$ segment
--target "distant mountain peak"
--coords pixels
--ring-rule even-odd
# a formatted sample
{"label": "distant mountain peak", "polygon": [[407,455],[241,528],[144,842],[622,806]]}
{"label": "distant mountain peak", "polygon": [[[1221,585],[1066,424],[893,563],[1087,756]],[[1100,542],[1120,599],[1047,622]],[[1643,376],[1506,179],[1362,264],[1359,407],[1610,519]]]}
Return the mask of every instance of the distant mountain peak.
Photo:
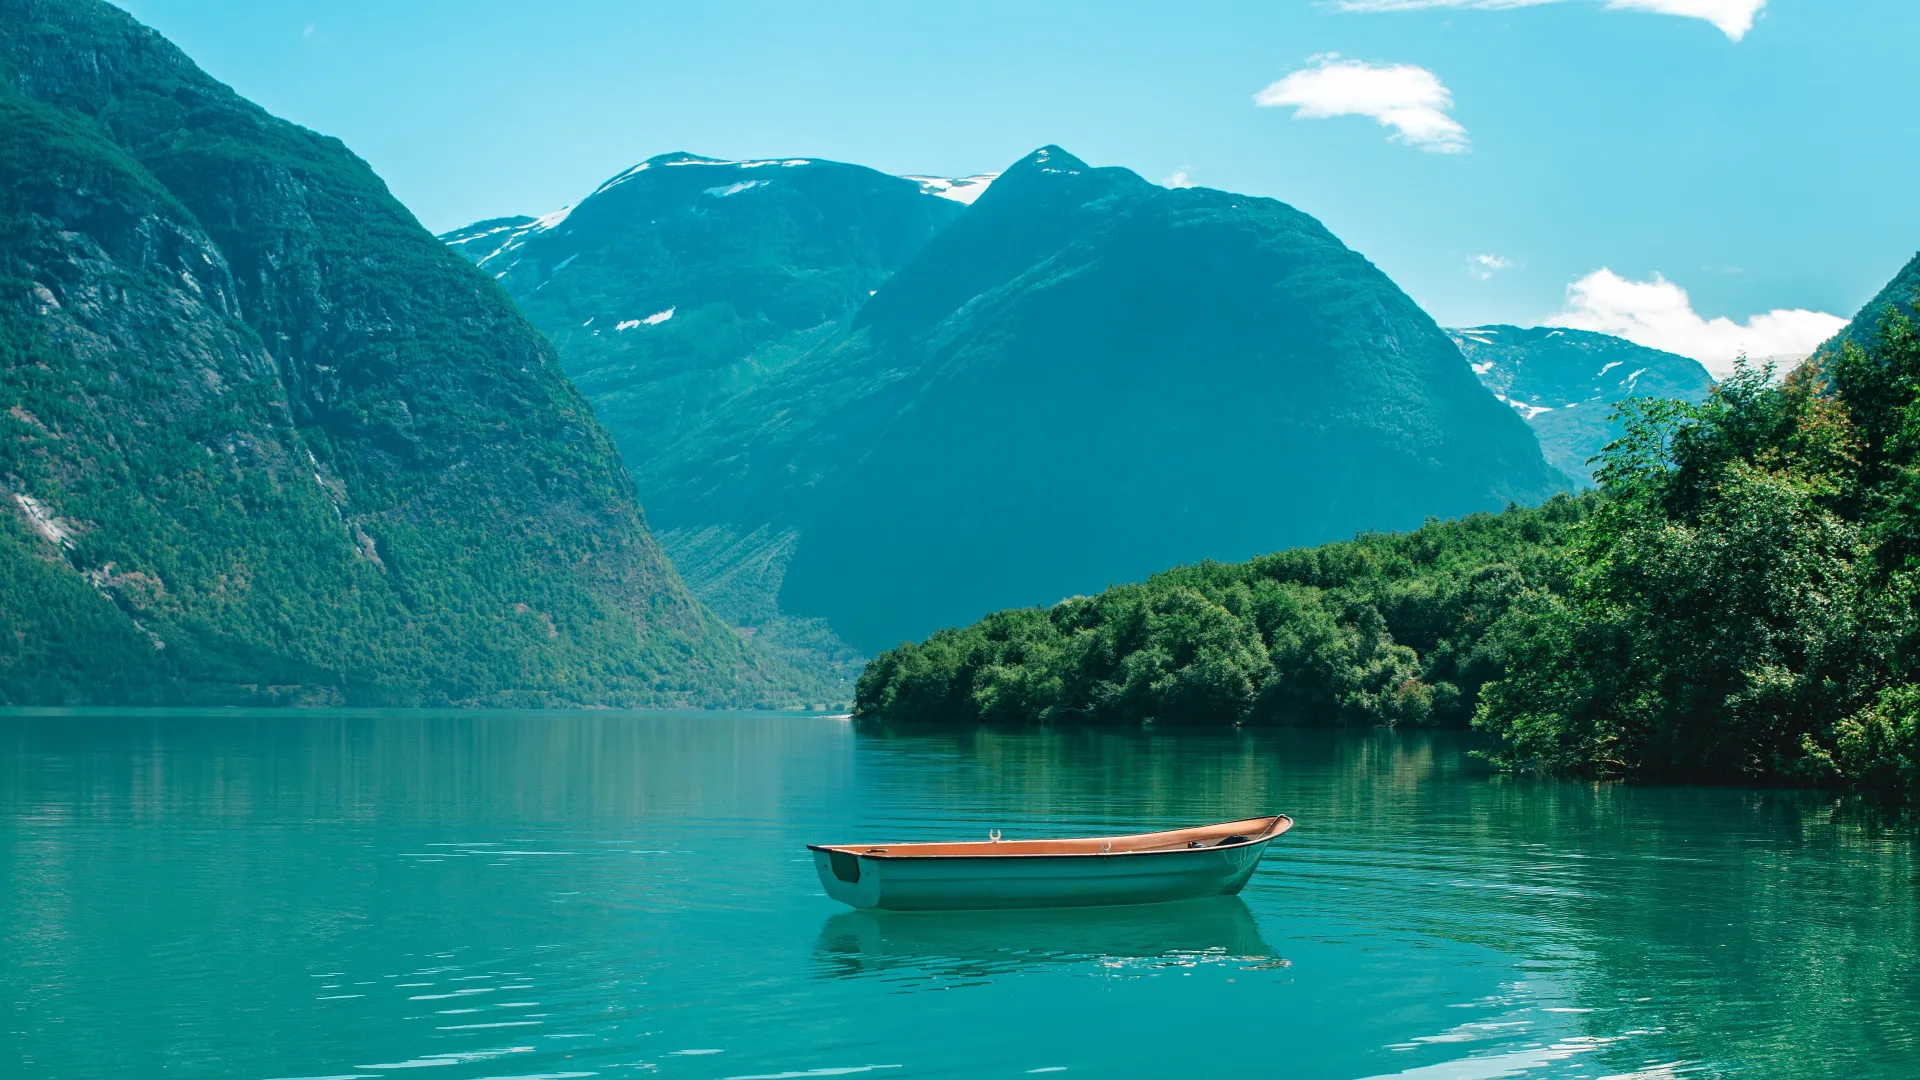
{"label": "distant mountain peak", "polygon": [[1489,325],[1447,330],[1483,386],[1498,400],[1512,408],[1532,427],[1550,464],[1580,481],[1591,482],[1589,461],[1625,430],[1611,418],[1614,405],[1631,397],[1670,397],[1695,402],[1704,400],[1714,381],[1699,362],[1601,333],[1568,328]]}
{"label": "distant mountain peak", "polygon": [[[693,167],[735,171],[774,169],[775,173],[736,179],[729,177],[701,189],[706,196],[723,197],[766,186],[765,175],[777,175],[777,170],[817,166],[833,168],[861,168],[826,160],[805,158],[724,159],[678,151],[653,156],[605,180],[587,198],[594,198],[654,170]],[[495,238],[486,255],[472,256],[479,264],[512,250],[531,235],[557,229],[586,199],[540,216],[513,215],[485,220],[440,234],[442,240],[459,246],[490,237]],[[969,206],[1002,174],[983,173],[957,177],[908,174],[897,177],[918,185],[922,193]],[[1078,172],[1085,165],[1056,147],[1049,147],[1028,156],[1048,172]],[[1072,164],[1061,168],[1062,160]]]}
{"label": "distant mountain peak", "polygon": [[[440,234],[440,239],[455,246],[482,268],[501,256],[511,254],[536,235],[556,230],[581,206],[651,171],[695,167],[700,175],[709,175],[703,170],[756,170],[765,168],[782,169],[835,163],[797,158],[778,158],[739,160],[719,159],[681,151],[655,155],[607,179],[585,199],[537,217],[516,216],[491,219]],[[734,180],[722,173],[720,182],[701,189],[710,197],[723,197],[766,185],[765,180]],[[485,254],[475,254],[481,246],[477,241],[485,241]],[[968,203],[972,198],[948,197]],[[495,272],[496,279],[504,275],[505,271]],[[955,185],[964,181],[947,181]]]}
{"label": "distant mountain peak", "polygon": [[680,151],[656,155],[643,161],[642,166],[658,166],[700,164],[725,164],[726,160]]}
{"label": "distant mountain peak", "polygon": [[[811,192],[876,190],[898,185],[891,197],[912,199],[917,194],[964,206],[972,203],[999,174],[979,174],[965,177],[893,176],[863,167],[825,159],[785,157],[725,159],[677,151],[652,156],[607,179],[582,200],[538,217],[519,216],[495,218],[441,234],[441,238],[500,281],[510,274],[533,275],[539,285],[567,264],[567,257],[578,253],[574,248],[529,262],[522,259],[528,243],[572,236],[577,228],[593,235],[620,228],[639,206],[647,206],[645,220],[657,221],[656,215],[670,205],[672,214],[705,214],[719,199],[738,206],[732,197],[759,191],[750,201],[784,185],[789,197],[802,188]],[[861,288],[857,295],[865,297],[871,289]],[[801,193],[802,201],[816,196]]]}
{"label": "distant mountain peak", "polygon": [[1086,163],[1057,145],[1050,144],[1036,150],[1015,164],[1008,172],[1030,169],[1051,173],[1074,174],[1088,171],[1091,167]]}
{"label": "distant mountain peak", "polygon": [[751,169],[770,167],[790,168],[808,166],[818,163],[814,159],[794,158],[743,159],[739,160],[714,158],[681,151],[653,156],[612,177],[600,185],[592,194],[598,195],[650,170],[663,168],[688,167]]}

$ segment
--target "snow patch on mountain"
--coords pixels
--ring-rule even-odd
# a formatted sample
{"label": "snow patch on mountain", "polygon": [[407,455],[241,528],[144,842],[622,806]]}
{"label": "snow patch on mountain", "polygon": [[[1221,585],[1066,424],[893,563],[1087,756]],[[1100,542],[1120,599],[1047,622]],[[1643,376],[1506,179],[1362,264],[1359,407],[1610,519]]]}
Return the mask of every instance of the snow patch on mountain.
{"label": "snow patch on mountain", "polygon": [[596,189],[593,194],[598,195],[635,177],[648,170],[651,166],[651,162],[642,162],[607,180]]}
{"label": "snow patch on mountain", "polygon": [[615,327],[616,331],[624,331],[637,328],[643,325],[651,326],[660,324],[672,318],[677,307],[669,307],[669,308],[640,319],[630,319],[619,322]]}
{"label": "snow patch on mountain", "polygon": [[572,204],[537,218],[533,224],[527,228],[526,232],[541,232],[550,230],[563,223],[572,212],[577,204]]}
{"label": "snow patch on mountain", "polygon": [[700,158],[687,158],[683,159],[660,162],[663,166],[703,166],[753,168],[773,166],[792,167],[808,165],[812,163],[809,159],[726,160]]}
{"label": "snow patch on mountain", "polygon": [[934,195],[970,206],[1000,174],[988,173],[958,178],[948,178],[905,174],[902,178],[919,184],[923,193]]}
{"label": "snow patch on mountain", "polygon": [[474,232],[470,234],[458,231],[445,237],[450,242],[469,242],[504,232],[523,231],[527,226],[523,223],[502,225]]}

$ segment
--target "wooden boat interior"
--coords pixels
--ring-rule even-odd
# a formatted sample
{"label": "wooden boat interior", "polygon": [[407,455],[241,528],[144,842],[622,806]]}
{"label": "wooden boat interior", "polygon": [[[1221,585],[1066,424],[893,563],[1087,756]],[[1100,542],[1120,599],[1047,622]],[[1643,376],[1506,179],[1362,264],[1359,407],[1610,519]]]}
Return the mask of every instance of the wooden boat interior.
{"label": "wooden boat interior", "polygon": [[953,843],[917,843],[866,845],[810,845],[810,849],[880,859],[962,857],[1082,856],[1170,852],[1204,848],[1229,847],[1269,840],[1287,831],[1294,822],[1284,814],[1160,832],[1099,837],[1022,840],[999,839]]}

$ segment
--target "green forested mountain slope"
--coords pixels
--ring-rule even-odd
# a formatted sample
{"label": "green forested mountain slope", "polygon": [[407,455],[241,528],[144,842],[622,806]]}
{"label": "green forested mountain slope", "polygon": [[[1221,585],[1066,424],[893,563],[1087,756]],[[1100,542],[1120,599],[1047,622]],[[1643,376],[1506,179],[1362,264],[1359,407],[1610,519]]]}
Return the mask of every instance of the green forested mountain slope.
{"label": "green forested mountain slope", "polygon": [[165,39],[95,0],[0,0],[0,627],[0,702],[270,701],[654,704],[792,699],[802,680],[750,647],[691,599],[648,532],[614,447],[543,341],[496,285],[433,239],[341,143],[276,119],[203,74]]}
{"label": "green forested mountain slope", "polygon": [[1632,397],[1677,399],[1696,404],[1704,401],[1714,382],[1699,362],[1608,335],[1572,329],[1496,325],[1448,330],[1485,387],[1520,413],[1536,433],[1547,461],[1584,485],[1593,482],[1591,460],[1626,431],[1610,418],[1617,403]]}
{"label": "green forested mountain slope", "polygon": [[783,609],[826,619],[852,643],[871,650],[1001,606],[1050,601],[1201,557],[1243,558],[1261,550],[1545,498],[1568,482],[1546,464],[1523,420],[1484,391],[1446,334],[1378,270],[1306,215],[1275,201],[1204,189],[1165,190],[1124,169],[1094,169],[1052,146],[1018,162],[884,285],[837,338],[724,404],[648,466],[649,510],[673,528],[790,537],[791,560],[777,586]]}
{"label": "green forested mountain slope", "polygon": [[1856,315],[1849,325],[1821,348],[1821,353],[1835,356],[1846,341],[1863,346],[1870,344],[1880,329],[1884,317],[1890,309],[1912,318],[1916,314],[1915,305],[1920,299],[1920,254],[1916,254]]}

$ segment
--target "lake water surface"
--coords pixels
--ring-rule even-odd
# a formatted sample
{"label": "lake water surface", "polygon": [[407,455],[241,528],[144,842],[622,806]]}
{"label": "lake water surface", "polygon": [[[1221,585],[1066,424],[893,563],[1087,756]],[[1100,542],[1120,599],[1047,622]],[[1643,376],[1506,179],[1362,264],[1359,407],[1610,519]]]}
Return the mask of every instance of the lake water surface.
{"label": "lake water surface", "polygon": [[[219,713],[0,715],[0,1075],[28,1077],[735,1077],[1285,1076],[1307,1078],[1920,1077],[1920,882],[1913,826],[1829,795],[1536,783],[1486,776],[1455,737],[1378,733],[871,732],[837,719],[734,714]],[[1239,898],[1149,908],[1043,913],[877,915],[852,912],[823,897],[804,844],[1133,831],[1271,812],[1298,818]]]}

